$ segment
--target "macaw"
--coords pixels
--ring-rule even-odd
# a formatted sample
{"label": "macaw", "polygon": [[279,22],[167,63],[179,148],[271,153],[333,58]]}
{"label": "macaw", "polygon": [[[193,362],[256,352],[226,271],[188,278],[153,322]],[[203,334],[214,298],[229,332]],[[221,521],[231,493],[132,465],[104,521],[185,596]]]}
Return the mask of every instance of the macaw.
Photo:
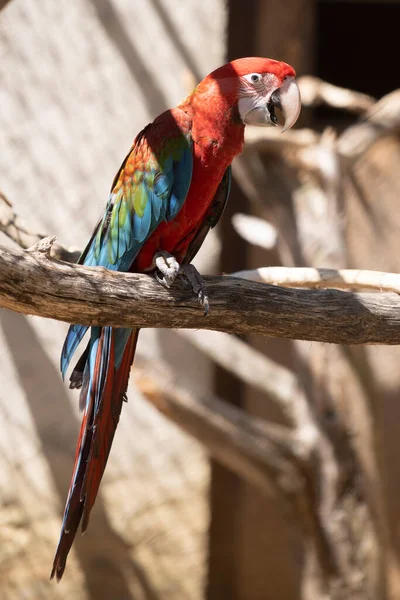
{"label": "macaw", "polygon": [[[208,300],[202,280],[190,263],[210,230],[218,222],[228,198],[231,178],[231,161],[242,151],[245,125],[268,126],[277,124],[275,106],[280,109],[284,118],[283,132],[293,126],[300,112],[300,96],[293,68],[285,63],[270,59],[253,57],[235,60],[213,71],[176,107],[163,113],[137,135],[113,182],[106,208],[78,262],[90,266],[101,266],[112,270],[136,272],[156,272],[161,283],[170,286],[178,273],[186,273],[207,312]],[[78,361],[70,378],[70,388],[80,388],[80,405],[83,415],[71,481],[64,513],[61,532],[51,575],[60,580],[64,572],[68,555],[80,522],[82,533],[86,530],[111,447],[126,392],[138,337],[138,329],[92,326],[87,347]],[[89,328],[82,325],[71,325],[62,350],[61,368],[63,379],[75,351]]]}

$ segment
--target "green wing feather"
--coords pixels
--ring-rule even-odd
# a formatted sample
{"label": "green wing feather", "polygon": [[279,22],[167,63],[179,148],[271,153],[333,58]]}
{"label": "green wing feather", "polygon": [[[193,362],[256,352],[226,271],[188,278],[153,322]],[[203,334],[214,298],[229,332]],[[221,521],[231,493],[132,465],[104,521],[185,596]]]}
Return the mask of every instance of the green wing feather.
{"label": "green wing feather", "polygon": [[[171,220],[177,215],[185,200],[191,183],[193,165],[192,142],[189,126],[186,133],[182,133],[171,114],[167,112],[145,128],[137,137],[114,180],[113,185],[103,218],[99,222],[79,262],[89,266],[102,266],[111,270],[128,271],[144,243],[161,222]],[[72,356],[88,328],[81,325],[71,325],[65,341],[61,358],[61,370],[64,377]]]}

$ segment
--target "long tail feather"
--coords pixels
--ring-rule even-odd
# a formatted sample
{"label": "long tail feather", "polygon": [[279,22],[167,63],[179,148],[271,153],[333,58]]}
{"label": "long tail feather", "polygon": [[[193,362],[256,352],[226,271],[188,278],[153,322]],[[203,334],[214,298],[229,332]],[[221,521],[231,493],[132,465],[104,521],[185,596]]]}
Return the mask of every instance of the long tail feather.
{"label": "long tail feather", "polygon": [[91,510],[94,504],[107,461],[118,422],[123,402],[126,398],[126,392],[130,370],[134,357],[138,335],[138,330],[129,331],[107,327],[93,327],[89,347],[85,352],[87,359],[83,371],[81,361],[77,362],[82,373],[80,404],[84,406],[83,417],[76,452],[73,473],[64,513],[62,528],[50,578],[56,577],[59,581],[64,572],[68,555],[80,523],[83,534],[87,527]]}

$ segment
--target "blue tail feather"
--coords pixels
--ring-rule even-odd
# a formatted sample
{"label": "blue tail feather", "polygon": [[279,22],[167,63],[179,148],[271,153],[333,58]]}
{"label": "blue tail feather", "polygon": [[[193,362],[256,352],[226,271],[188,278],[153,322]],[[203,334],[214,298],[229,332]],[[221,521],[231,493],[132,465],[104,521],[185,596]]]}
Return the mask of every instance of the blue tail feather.
{"label": "blue tail feather", "polygon": [[73,355],[88,329],[88,326],[82,325],[71,325],[68,331],[62,350],[60,362],[60,367],[62,375],[63,380],[65,379],[65,375]]}

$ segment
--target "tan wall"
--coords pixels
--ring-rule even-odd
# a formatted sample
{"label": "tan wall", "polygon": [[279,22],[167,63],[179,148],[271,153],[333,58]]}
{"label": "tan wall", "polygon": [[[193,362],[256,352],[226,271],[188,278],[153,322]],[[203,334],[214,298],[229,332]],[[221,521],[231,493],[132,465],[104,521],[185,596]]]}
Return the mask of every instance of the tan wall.
{"label": "tan wall", "polygon": [[[76,393],[70,393],[58,374],[58,359],[67,325],[1,312],[0,320],[0,598],[127,598],[200,599],[205,569],[205,534],[208,524],[207,501],[208,464],[200,447],[167,422],[130,389],[106,474],[87,535],[77,541],[61,585],[48,581],[71,471],[79,421]],[[225,13],[222,1],[211,0],[175,2],[179,10],[171,10],[171,2],[158,0],[89,0],[85,2],[65,2],[20,0],[11,3],[0,13],[0,130],[1,134],[0,187],[14,203],[16,211],[46,234],[56,234],[65,245],[82,247],[105,204],[112,179],[137,132],[158,113],[183,98],[196,75],[200,77],[220,64],[223,58]],[[175,336],[144,332],[138,352],[163,352],[173,358],[177,350]],[[196,365],[198,387],[208,386],[210,368],[193,353],[187,359]],[[209,252],[216,253],[211,239]]]}

